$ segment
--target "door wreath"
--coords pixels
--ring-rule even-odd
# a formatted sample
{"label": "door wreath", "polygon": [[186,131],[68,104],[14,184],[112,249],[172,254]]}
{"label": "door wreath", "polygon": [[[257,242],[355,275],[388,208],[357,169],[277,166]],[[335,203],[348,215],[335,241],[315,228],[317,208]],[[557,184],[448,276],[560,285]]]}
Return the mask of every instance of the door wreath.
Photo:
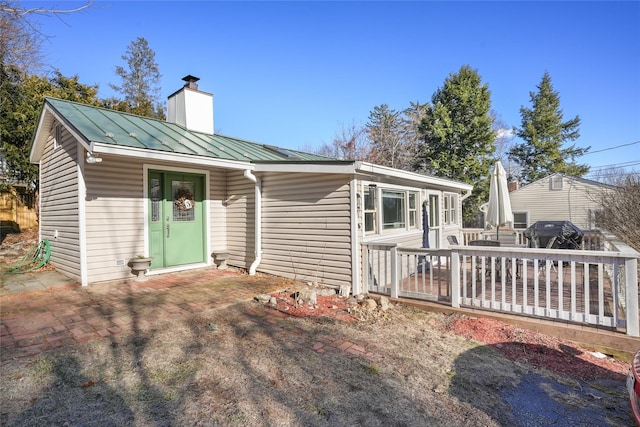
{"label": "door wreath", "polygon": [[195,206],[195,202],[193,194],[187,188],[182,188],[177,191],[176,197],[174,202],[178,209],[183,211],[193,209]]}

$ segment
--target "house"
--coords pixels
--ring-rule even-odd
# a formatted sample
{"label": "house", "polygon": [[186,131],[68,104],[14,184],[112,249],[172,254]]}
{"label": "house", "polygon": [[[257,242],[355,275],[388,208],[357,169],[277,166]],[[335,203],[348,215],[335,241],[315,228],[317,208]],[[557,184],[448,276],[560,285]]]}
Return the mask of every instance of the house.
{"label": "house", "polygon": [[471,185],[357,161],[344,161],[213,134],[213,95],[199,90],[196,77],[187,76],[185,85],[169,97],[167,122],[52,98],[46,98],[38,122],[31,153],[31,161],[40,165],[40,238],[51,240],[51,263],[62,272],[84,284],[132,277],[128,261],[140,253],[154,258],[148,275],[212,265],[215,253],[228,255],[227,264],[246,269],[252,274],[259,271],[302,280],[315,280],[332,285],[351,285],[355,293],[360,289],[362,273],[361,243],[377,240],[421,247],[425,236],[423,219],[429,218],[430,247],[440,247],[447,235],[461,232],[461,201],[471,193]]}
{"label": "house", "polygon": [[510,192],[511,209],[514,215],[514,229],[525,229],[534,223],[541,220],[554,221],[570,221],[582,230],[590,230],[595,228],[595,214],[599,209],[599,196],[604,191],[611,190],[611,186],[598,182],[559,173],[555,173]]}

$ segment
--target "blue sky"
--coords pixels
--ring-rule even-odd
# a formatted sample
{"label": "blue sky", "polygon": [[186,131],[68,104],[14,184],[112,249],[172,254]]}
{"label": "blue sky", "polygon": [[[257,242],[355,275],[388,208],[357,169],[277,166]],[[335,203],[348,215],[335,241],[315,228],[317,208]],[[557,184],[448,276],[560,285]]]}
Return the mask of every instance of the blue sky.
{"label": "blue sky", "polygon": [[[62,17],[40,18],[42,32],[50,38],[44,45],[47,62],[67,76],[78,75],[82,84],[99,84],[99,97],[113,96],[109,83],[120,84],[114,70],[117,65],[127,66],[121,58],[130,42],[140,36],[146,38],[154,51],[162,75],[161,94],[163,99],[183,85],[181,78],[188,74],[200,77],[200,89],[214,94],[215,130],[223,134],[293,149],[315,147],[331,141],[344,125],[365,124],[372,107],[385,103],[397,111],[408,107],[411,101],[427,102],[449,74],[466,64],[476,69],[491,91],[492,107],[507,126],[520,126],[520,106],[531,107],[529,91],[535,91],[545,71],[549,71],[554,89],[559,92],[565,120],[581,116],[580,137],[575,143],[581,147],[591,146],[594,153],[581,158],[595,170],[607,165],[625,165],[640,171],[640,1],[613,2],[430,2],[246,2],[96,1],[91,9]],[[84,2],[52,2],[22,2],[26,6],[56,6],[67,10]]]}

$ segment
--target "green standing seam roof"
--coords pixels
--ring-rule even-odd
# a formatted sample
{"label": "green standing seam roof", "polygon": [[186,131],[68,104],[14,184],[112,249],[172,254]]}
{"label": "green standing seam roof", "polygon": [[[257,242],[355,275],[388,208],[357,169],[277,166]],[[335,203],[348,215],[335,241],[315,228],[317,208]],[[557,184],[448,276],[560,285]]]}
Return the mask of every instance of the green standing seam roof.
{"label": "green standing seam roof", "polygon": [[47,97],[46,102],[65,119],[72,127],[89,141],[118,146],[192,155],[229,160],[253,162],[276,161],[298,162],[303,161],[327,161],[336,160],[324,156],[266,145],[221,135],[213,135],[189,130],[181,125],[104,108],[53,98]]}

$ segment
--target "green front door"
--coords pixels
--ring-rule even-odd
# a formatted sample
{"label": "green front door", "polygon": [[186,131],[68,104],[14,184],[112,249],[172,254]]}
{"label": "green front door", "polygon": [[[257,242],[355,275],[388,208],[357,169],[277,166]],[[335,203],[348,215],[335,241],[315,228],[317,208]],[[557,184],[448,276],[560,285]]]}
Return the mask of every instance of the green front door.
{"label": "green front door", "polygon": [[174,172],[149,171],[149,240],[150,256],[154,257],[151,268],[158,268],[197,263],[206,261],[204,206],[204,175]]}

